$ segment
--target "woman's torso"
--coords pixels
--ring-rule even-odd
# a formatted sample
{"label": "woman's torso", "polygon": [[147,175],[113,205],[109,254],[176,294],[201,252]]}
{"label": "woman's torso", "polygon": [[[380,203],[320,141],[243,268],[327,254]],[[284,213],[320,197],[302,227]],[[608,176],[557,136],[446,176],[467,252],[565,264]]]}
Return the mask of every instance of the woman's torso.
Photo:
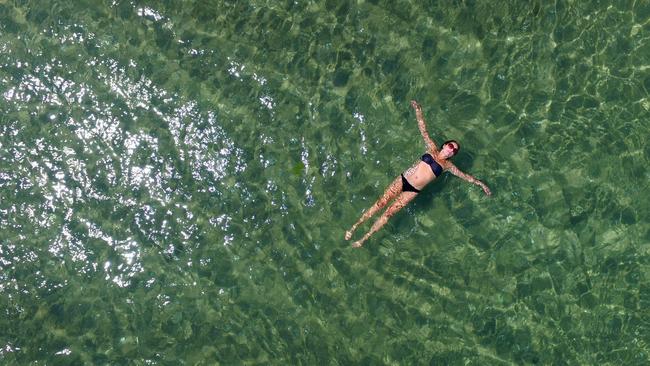
{"label": "woman's torso", "polygon": [[[421,189],[429,183],[436,179],[437,177],[434,173],[431,165],[421,159],[411,167],[405,171],[404,176],[408,181],[412,185],[417,189]],[[435,164],[436,162],[443,170],[445,166],[444,162],[435,161],[434,157]],[[436,155],[429,153],[432,157]]]}

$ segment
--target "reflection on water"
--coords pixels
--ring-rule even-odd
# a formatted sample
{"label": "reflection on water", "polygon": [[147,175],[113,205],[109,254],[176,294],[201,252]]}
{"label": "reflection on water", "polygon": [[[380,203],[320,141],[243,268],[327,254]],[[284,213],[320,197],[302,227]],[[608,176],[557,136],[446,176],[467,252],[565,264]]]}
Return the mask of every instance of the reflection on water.
{"label": "reflection on water", "polygon": [[[0,3],[0,308],[3,312],[0,359],[5,364],[239,363],[452,364],[644,364],[648,362],[648,239],[648,128],[650,78],[647,65],[649,6],[639,2],[614,4],[472,3],[418,5],[401,2],[320,3],[198,2],[137,4],[126,2],[75,4]],[[479,190],[445,175],[357,252],[342,239],[344,230],[423,149],[408,100],[421,100],[431,134],[437,139],[457,138],[464,146],[455,163],[493,186],[494,197],[486,200]]]}

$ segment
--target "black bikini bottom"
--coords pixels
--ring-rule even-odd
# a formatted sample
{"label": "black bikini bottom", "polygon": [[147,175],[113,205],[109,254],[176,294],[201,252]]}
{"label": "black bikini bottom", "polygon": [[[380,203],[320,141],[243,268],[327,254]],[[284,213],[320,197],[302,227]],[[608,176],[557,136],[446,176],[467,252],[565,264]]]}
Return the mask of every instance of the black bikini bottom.
{"label": "black bikini bottom", "polygon": [[412,186],[404,176],[405,175],[401,174],[402,182],[402,191],[408,191],[418,193],[420,192],[420,190]]}

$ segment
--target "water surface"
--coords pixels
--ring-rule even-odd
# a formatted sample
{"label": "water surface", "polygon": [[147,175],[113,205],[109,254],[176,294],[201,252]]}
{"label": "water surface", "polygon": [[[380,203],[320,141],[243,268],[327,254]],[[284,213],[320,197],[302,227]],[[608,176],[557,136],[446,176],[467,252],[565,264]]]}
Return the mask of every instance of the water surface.
{"label": "water surface", "polygon": [[[0,1],[0,321],[0,362],[9,365],[44,364],[228,365],[237,364],[430,364],[434,365],[585,364],[643,365],[649,363],[650,323],[649,129],[650,105],[650,5],[641,1],[619,1],[601,5],[584,2],[447,1],[436,4],[378,0],[354,2],[229,1],[63,2]],[[479,188],[446,174],[357,251],[343,240],[344,231],[424,149],[409,100],[421,101],[430,133],[438,143],[454,137],[463,146],[454,163],[487,183],[495,194],[487,199]]]}

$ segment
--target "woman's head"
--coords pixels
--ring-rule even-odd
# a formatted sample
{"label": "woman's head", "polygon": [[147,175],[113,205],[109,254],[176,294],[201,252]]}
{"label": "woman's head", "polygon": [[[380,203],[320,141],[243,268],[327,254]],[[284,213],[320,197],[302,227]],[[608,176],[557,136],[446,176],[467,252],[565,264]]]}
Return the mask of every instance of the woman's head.
{"label": "woman's head", "polygon": [[443,143],[441,148],[441,152],[449,158],[455,156],[458,152],[460,148],[460,146],[457,141],[453,140],[448,140]]}

